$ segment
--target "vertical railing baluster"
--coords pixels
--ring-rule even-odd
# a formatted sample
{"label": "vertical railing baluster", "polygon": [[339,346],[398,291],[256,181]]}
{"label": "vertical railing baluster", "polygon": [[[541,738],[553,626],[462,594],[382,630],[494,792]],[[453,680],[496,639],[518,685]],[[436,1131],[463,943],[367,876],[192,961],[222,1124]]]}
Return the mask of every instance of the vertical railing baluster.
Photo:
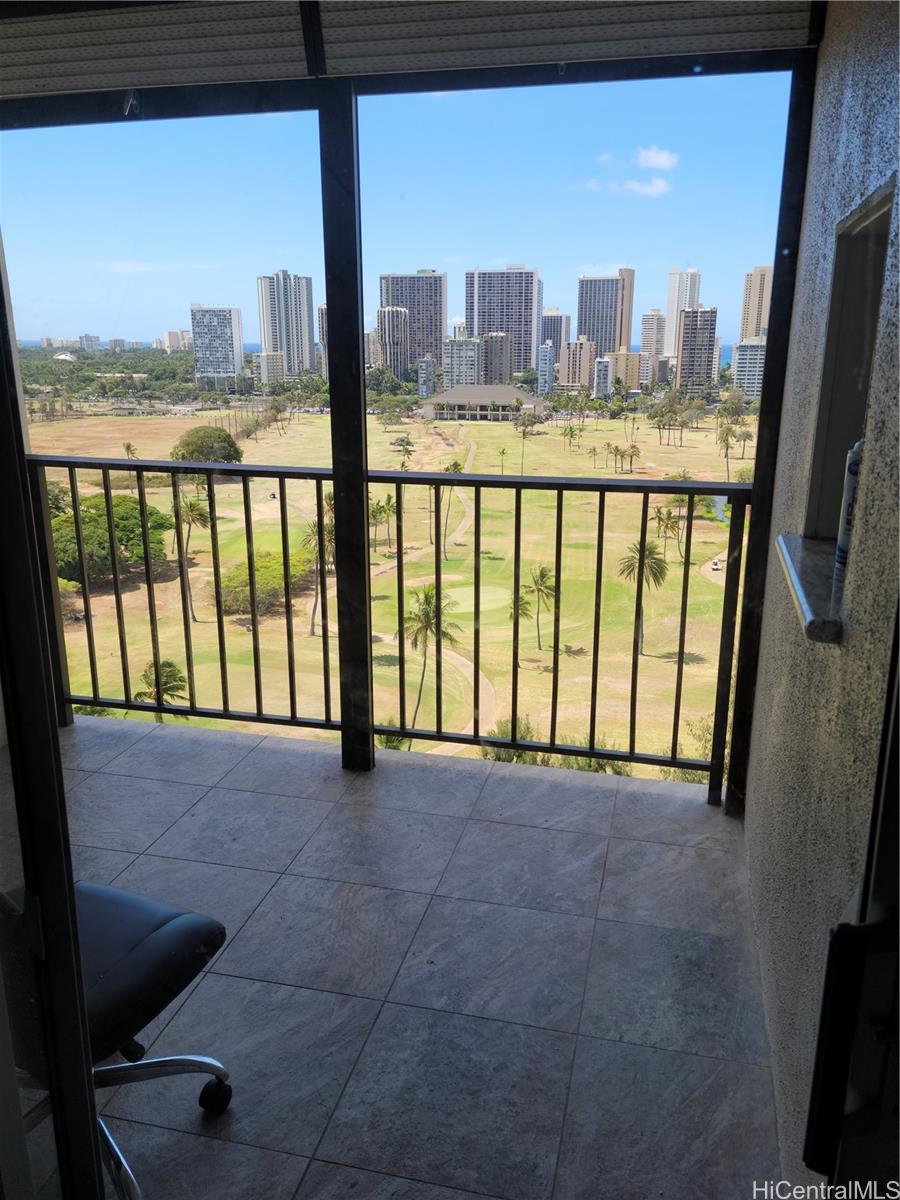
{"label": "vertical railing baluster", "polygon": [[70,465],[68,472],[73,515],[73,523],[79,567],[79,572],[82,583],[82,598],[93,700],[97,700],[99,696],[98,674],[88,571],[84,548],[82,523],[76,469]]}
{"label": "vertical railing baluster", "polygon": [[474,490],[474,536],[473,655],[473,736],[477,738],[480,734],[480,643],[481,591],[481,488],[477,485]]}
{"label": "vertical railing baluster", "polygon": [[521,578],[521,490],[516,487],[514,495],[514,568],[513,593],[512,673],[510,738],[513,743],[517,740],[518,708],[519,637],[519,613]]}
{"label": "vertical railing baluster", "polygon": [[224,618],[218,526],[215,495],[214,474],[210,473],[207,477],[207,486],[215,603],[222,701],[223,712],[228,712],[230,707],[229,700],[226,639]]}
{"label": "vertical railing baluster", "polygon": [[401,729],[406,729],[406,660],[405,637],[403,520],[403,485],[398,483],[395,487],[395,528],[397,551],[397,589],[399,696],[399,724]]}
{"label": "vertical railing baluster", "polygon": [[649,494],[644,492],[641,513],[641,526],[637,569],[633,635],[629,727],[629,753],[635,754],[639,660],[641,649],[643,626],[643,580],[646,552]]}
{"label": "vertical railing baluster", "polygon": [[589,729],[589,749],[593,752],[596,748],[596,735],[599,671],[599,652],[601,621],[601,599],[605,510],[605,492],[600,491],[598,498],[596,565],[594,593],[594,617],[592,647],[592,666]]}
{"label": "vertical railing baluster", "polygon": [[743,536],[746,504],[743,499],[733,499],[729,535],[716,692],[708,799],[708,804],[721,805],[734,651],[735,627],[743,545]]}
{"label": "vertical railing baluster", "polygon": [[144,471],[138,468],[135,472],[137,482],[142,542],[150,635],[154,683],[156,700],[156,707],[161,709],[163,703],[159,638],[149,530]]}
{"label": "vertical railing baluster", "polygon": [[671,755],[673,759],[678,757],[678,740],[680,728],[680,719],[684,666],[688,598],[691,560],[690,559],[693,519],[694,495],[689,493],[687,497],[687,506],[688,510],[686,519],[683,551],[684,557],[677,665],[672,738]]}
{"label": "vertical railing baluster", "polygon": [[[441,484],[434,484],[434,511],[435,581],[435,614],[435,730],[439,735],[442,731],[442,565],[441,561],[442,551],[441,528]],[[450,499],[448,495],[447,502],[449,508]]]}
{"label": "vertical railing baluster", "polygon": [[294,626],[292,597],[292,587],[290,557],[290,548],[286,488],[286,479],[282,475],[279,479],[279,499],[283,569],[288,676],[290,713],[292,721],[297,719],[297,700],[295,666]]}
{"label": "vertical railing baluster", "polygon": [[330,670],[330,658],[327,595],[327,567],[325,533],[323,489],[321,479],[316,481],[317,544],[321,616],[324,714],[326,721],[330,721],[332,712]]}
{"label": "vertical railing baluster", "polygon": [[124,611],[119,571],[118,547],[114,521],[109,468],[103,468],[101,472],[110,552],[121,669],[124,699],[126,703],[131,702],[130,676]]}
{"label": "vertical railing baluster", "polygon": [[[551,705],[550,734],[550,745],[556,745],[557,719],[559,684],[559,638],[562,570],[562,543],[564,492],[558,488],[556,496],[556,517],[554,599]],[[535,595],[535,602],[539,607],[540,597]]]}
{"label": "vertical railing baluster", "polygon": [[191,708],[196,708],[196,697],[191,630],[190,596],[183,536],[181,498],[178,475],[174,471],[171,475],[171,481],[180,590],[184,641],[187,671],[189,703]]}
{"label": "vertical railing baluster", "polygon": [[242,485],[248,577],[249,602],[251,613],[251,633],[254,677],[255,701],[257,715],[261,715],[263,710],[262,685],[255,570],[255,554],[250,489],[250,477],[245,475],[242,479]]}

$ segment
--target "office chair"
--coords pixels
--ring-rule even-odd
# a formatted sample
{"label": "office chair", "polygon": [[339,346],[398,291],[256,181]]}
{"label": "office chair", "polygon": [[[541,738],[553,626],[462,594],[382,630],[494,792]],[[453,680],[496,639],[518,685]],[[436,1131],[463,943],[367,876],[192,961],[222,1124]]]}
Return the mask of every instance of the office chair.
{"label": "office chair", "polygon": [[[208,1114],[222,1114],[228,1106],[232,1093],[226,1069],[215,1059],[192,1055],[144,1060],[144,1048],[134,1038],[188,986],[223,944],[227,933],[220,923],[208,917],[186,912],[114,887],[78,881],[74,889],[95,1088],[115,1087],[157,1078],[194,1073],[212,1076],[199,1093],[198,1103]],[[97,1115],[103,1159],[119,1200],[141,1200],[141,1189],[102,1117]],[[33,1129],[52,1109],[47,1095],[27,1114],[26,1129]],[[42,1087],[41,1074],[30,1071],[25,1086]],[[98,1065],[118,1053],[128,1061],[107,1065]]]}

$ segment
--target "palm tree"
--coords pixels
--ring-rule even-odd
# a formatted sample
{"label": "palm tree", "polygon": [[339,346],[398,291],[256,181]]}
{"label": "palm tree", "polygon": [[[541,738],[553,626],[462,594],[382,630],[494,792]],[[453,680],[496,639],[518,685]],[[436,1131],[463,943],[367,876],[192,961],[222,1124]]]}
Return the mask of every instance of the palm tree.
{"label": "palm tree", "polygon": [[[452,490],[446,491],[446,498],[444,518],[443,553],[445,560],[448,559],[447,546],[448,531],[450,511],[452,495]],[[444,473],[458,474],[462,472],[463,468],[463,464],[457,460],[453,460],[449,465],[444,468]]]}
{"label": "palm tree", "polygon": [[549,609],[556,596],[556,585],[553,575],[548,567],[542,564],[531,570],[531,583],[524,589],[527,594],[534,596],[535,600],[535,614],[538,649],[542,650],[540,627],[540,616],[542,608]]}
{"label": "palm tree", "polygon": [[[141,674],[140,678],[143,688],[134,693],[134,699],[140,702],[155,704],[170,704],[174,701],[183,701],[189,698],[186,691],[187,679],[175,662],[169,659],[163,659],[159,665],[159,694],[157,694],[156,677],[153,661],[148,663]],[[157,710],[154,715],[154,720],[158,723],[163,723],[163,713]]]}
{"label": "palm tree", "polygon": [[389,552],[392,548],[390,523],[392,517],[396,517],[396,503],[394,498],[389,492],[382,503],[382,510],[386,525],[388,545]]}
{"label": "palm tree", "polygon": [[721,447],[725,461],[726,469],[726,478],[730,483],[730,451],[735,439],[736,434],[734,428],[730,425],[725,425],[720,430],[718,434],[717,440]]}
{"label": "palm tree", "polygon": [[633,474],[633,462],[635,458],[639,458],[641,453],[639,445],[634,442],[631,442],[624,452],[629,457],[629,472]]}
{"label": "palm tree", "polygon": [[192,621],[199,622],[194,610],[188,563],[189,548],[192,529],[195,525],[202,529],[208,529],[210,525],[210,519],[208,507],[203,501],[196,497],[181,496],[180,503],[181,520],[187,531],[184,546],[184,564],[186,588],[188,595],[189,606]]}
{"label": "palm tree", "polygon": [[612,442],[607,440],[604,444],[603,448],[605,453],[605,466],[608,467],[608,463],[610,455],[613,451],[614,447]]}
{"label": "palm tree", "polygon": [[656,506],[654,510],[654,517],[657,528],[657,536],[663,537],[663,558],[666,559],[667,553],[667,541],[669,536],[677,536],[680,528],[679,519],[668,506],[665,510],[660,506]]}
{"label": "palm tree", "polygon": [[747,443],[753,440],[753,435],[751,431],[745,428],[737,430],[736,440],[741,443],[742,447],[741,454],[741,459],[745,458]]}
{"label": "palm tree", "polygon": [[[668,566],[664,557],[660,552],[656,541],[646,542],[643,559],[643,585],[647,587],[652,586],[659,589],[667,578]],[[641,557],[639,543],[633,543],[629,546],[627,554],[620,559],[617,571],[618,576],[630,582],[637,578]],[[643,604],[641,604],[638,614],[638,653],[643,656],[644,631],[643,626]]]}
{"label": "palm tree", "polygon": [[[531,618],[533,611],[531,602],[526,593],[526,589],[520,585],[518,604],[518,615],[520,620],[527,620]],[[509,619],[511,623],[515,620],[517,608],[514,589],[511,593],[509,607]],[[518,662],[515,664],[520,667],[521,663]]]}
{"label": "palm tree", "polygon": [[382,501],[373,501],[370,497],[369,502],[369,522],[374,528],[373,551],[377,553],[377,545],[378,529],[384,517],[384,509]]}
{"label": "palm tree", "polygon": [[447,615],[455,606],[455,601],[442,598],[439,615],[434,584],[429,583],[412,592],[412,599],[404,622],[405,634],[414,650],[422,649],[422,666],[415,708],[412,718],[411,727],[415,727],[422,696],[427,663],[428,643],[436,634],[439,622],[442,642],[454,647],[458,642],[457,633],[461,631],[459,624],[448,619]]}
{"label": "palm tree", "polygon": [[596,461],[598,452],[598,448],[595,446],[591,446],[589,453],[592,459],[592,466],[596,471]]}
{"label": "palm tree", "polygon": [[508,452],[507,447],[502,447],[499,451],[500,462],[501,468],[501,475],[505,475],[505,459]]}
{"label": "palm tree", "polygon": [[[315,636],[315,622],[319,604],[320,594],[319,528],[317,519],[308,522],[305,532],[301,540],[301,546],[314,552],[314,603],[311,613],[308,636]],[[331,527],[333,537],[333,523]]]}
{"label": "palm tree", "polygon": [[[127,441],[123,443],[123,449],[128,460],[135,460],[139,457],[137,449],[132,442]],[[135,477],[134,473],[129,472],[129,487],[132,494],[134,490],[134,481]]]}

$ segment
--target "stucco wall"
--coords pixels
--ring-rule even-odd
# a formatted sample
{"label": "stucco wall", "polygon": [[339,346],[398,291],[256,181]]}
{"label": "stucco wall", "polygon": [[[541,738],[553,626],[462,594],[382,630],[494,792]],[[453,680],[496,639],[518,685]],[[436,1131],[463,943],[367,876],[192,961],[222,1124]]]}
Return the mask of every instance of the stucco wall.
{"label": "stucco wall", "polygon": [[891,177],[897,162],[897,6],[893,3],[830,3],[818,70],[813,130],[781,434],[748,789],[746,824],[754,907],[769,1028],[783,1171],[793,1182],[811,1179],[801,1160],[828,931],[840,917],[860,878],[868,830],[897,591],[897,514],[898,246],[896,197],[865,426],[865,450],[845,596],[846,628],[842,646],[815,645],[805,638],[791,602],[773,544],[778,532],[802,532],[817,415],[837,225]]}

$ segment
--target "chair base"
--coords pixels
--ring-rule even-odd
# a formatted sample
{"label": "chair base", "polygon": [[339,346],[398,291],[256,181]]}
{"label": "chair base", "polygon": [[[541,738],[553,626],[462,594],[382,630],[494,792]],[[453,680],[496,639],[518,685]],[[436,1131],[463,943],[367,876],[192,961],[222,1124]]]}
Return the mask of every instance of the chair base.
{"label": "chair base", "polygon": [[[215,1111],[223,1111],[230,1098],[230,1088],[227,1084],[228,1072],[219,1061],[205,1056],[176,1056],[95,1067],[92,1074],[95,1088],[115,1087],[148,1080],[187,1074],[204,1074],[212,1077],[211,1081],[229,1088],[223,1103],[218,1104]],[[103,1160],[118,1200],[142,1200],[141,1190],[125,1158],[103,1119],[98,1115],[98,1123]]]}

